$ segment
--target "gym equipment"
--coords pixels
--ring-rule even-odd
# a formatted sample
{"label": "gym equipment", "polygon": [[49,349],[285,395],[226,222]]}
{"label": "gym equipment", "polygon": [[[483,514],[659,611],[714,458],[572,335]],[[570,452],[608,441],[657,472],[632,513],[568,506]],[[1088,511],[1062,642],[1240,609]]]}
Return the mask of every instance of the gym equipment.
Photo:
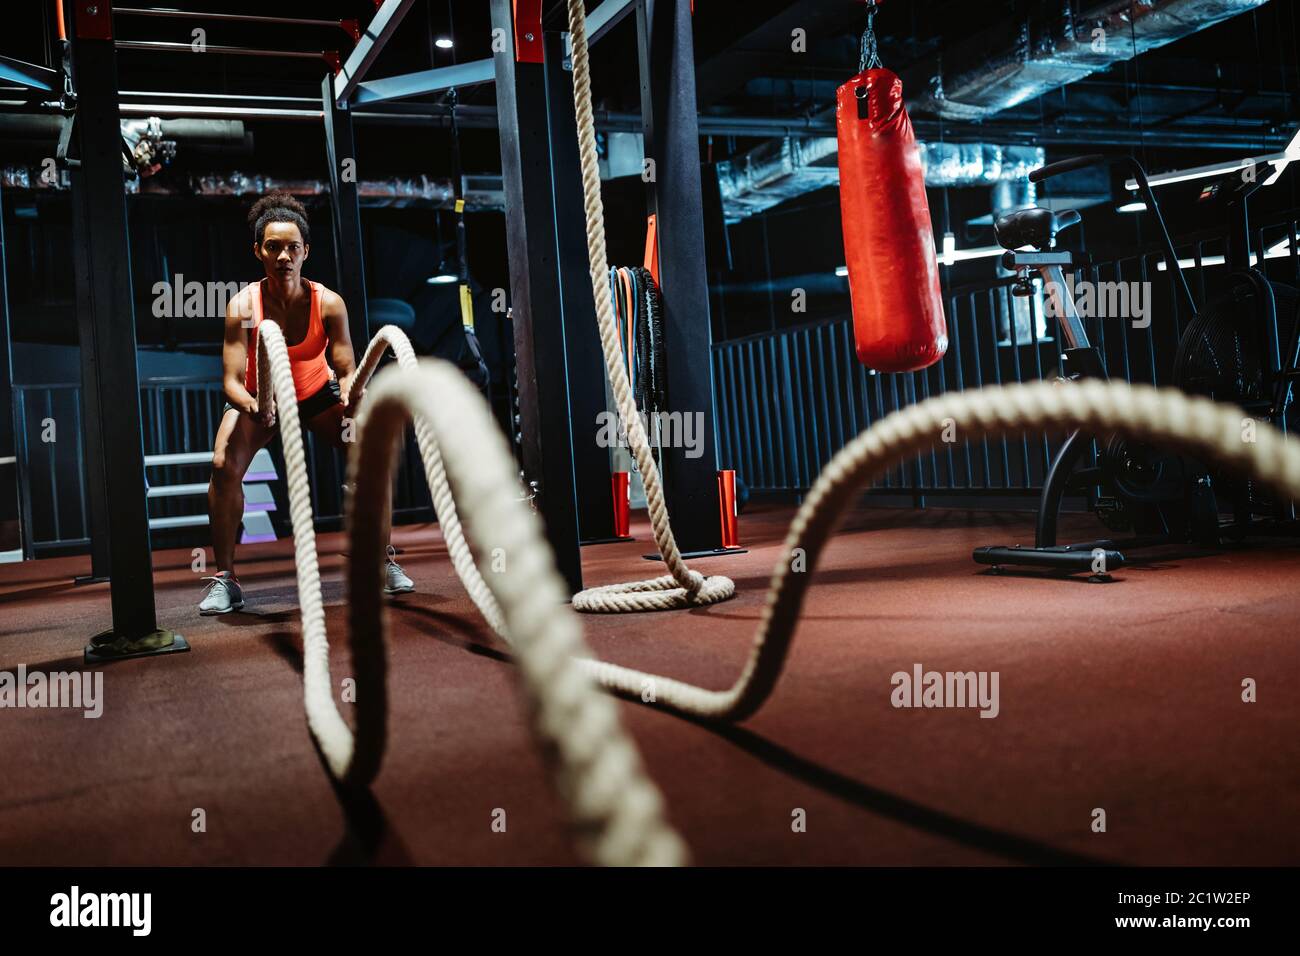
{"label": "gym equipment", "polygon": [[[295,566],[302,617],[304,697],[308,726],[333,777],[345,785],[366,787],[378,773],[387,737],[385,637],[380,572],[386,543],[376,537],[403,430],[412,420],[426,473],[454,566],[481,612],[497,632],[510,635],[539,746],[549,755],[558,790],[565,795],[586,852],[597,862],[619,865],[674,864],[685,862],[685,845],[662,817],[662,797],[645,775],[634,745],[622,729],[614,705],[577,672],[586,649],[576,618],[564,607],[565,589],[543,537],[540,522],[519,495],[513,460],[485,402],[454,366],[437,359],[418,363],[405,335],[391,326],[378,331],[355,373],[357,386],[365,387],[387,350],[395,352],[399,374],[387,369],[367,390],[357,417],[357,441],[348,464],[349,590],[351,644],[358,698],[371,698],[358,712],[355,735],[339,711],[334,698],[302,429],[283,333],[273,321],[263,321],[257,347],[260,400],[279,410],[295,549]],[[517,572],[480,575],[461,531],[458,503],[481,543],[506,555]]]}
{"label": "gym equipment", "polygon": [[649,270],[642,267],[618,267],[610,270],[610,279],[620,337],[620,343],[628,370],[629,382],[635,395],[637,408],[647,416],[667,410],[664,332],[662,314],[662,300],[658,286]]}
{"label": "gym equipment", "polygon": [[884,373],[922,370],[943,358],[948,344],[942,294],[924,174],[911,122],[903,102],[902,83],[896,74],[880,66],[874,51],[874,32],[870,22],[864,36],[860,73],[838,88],[836,113],[843,236],[853,314],[857,356],[864,365]]}
{"label": "gym equipment", "polygon": [[586,589],[573,596],[573,607],[579,611],[608,613],[674,609],[712,604],[735,596],[734,581],[721,575],[706,576],[690,569],[678,547],[670,525],[659,472],[637,409],[619,341],[606,253],[586,28],[586,14],[581,0],[567,0],[571,42],[574,101],[586,220],[590,278],[606,371],[625,432],[645,490],[651,524],[658,552],[671,573],[656,578]]}
{"label": "gym equipment", "polygon": [[[484,403],[458,373],[438,360],[417,363],[406,337],[394,328],[380,329],[358,367],[355,381],[364,386],[390,347],[398,361],[377,376],[362,400],[348,470],[348,595],[350,640],[357,686],[355,736],[334,701],[302,434],[284,337],[274,322],[263,321],[257,347],[261,401],[280,405],[304,642],[304,701],[309,725],[331,773],[343,783],[365,786],[377,775],[386,741],[386,625],[378,577],[384,550],[379,509],[386,507],[401,432],[411,420],[453,565],[486,620],[513,648],[534,729],[589,857],[604,863],[683,863],[686,847],[664,820],[661,796],[648,779],[609,699],[593,693],[592,679],[615,694],[696,718],[739,721],[758,711],[778,681],[820,550],[860,488],[908,456],[939,442],[952,423],[973,437],[1066,426],[1169,445],[1248,473],[1281,495],[1300,496],[1300,443],[1263,423],[1253,443],[1240,441],[1240,410],[1172,390],[1090,380],[1058,386],[1044,382],[947,394],[893,413],[861,434],[827,463],[790,526],[747,662],[732,687],[719,691],[575,655],[585,651],[579,619],[564,606],[564,587],[535,517],[522,501],[513,460]],[[583,0],[569,0],[577,87],[587,84]],[[478,543],[472,554],[460,527],[459,508]],[[608,310],[602,312],[602,336],[613,344],[615,333]],[[631,400],[625,376],[619,390],[621,411]],[[593,283],[605,279],[604,262],[593,262]],[[492,568],[497,553],[509,556],[505,571]],[[594,152],[583,163],[595,183]]]}
{"label": "gym equipment", "polygon": [[[996,573],[1008,567],[1028,567],[1063,573],[1087,572],[1091,583],[1110,583],[1110,572],[1125,565],[1127,550],[1173,543],[1219,546],[1225,538],[1265,529],[1252,521],[1258,515],[1294,520],[1294,503],[1270,499],[1253,485],[1187,457],[1115,436],[1098,436],[1098,465],[1079,469],[1095,436],[1077,431],[1069,435],[1051,465],[1040,497],[1034,547],[984,547],[974,550],[973,559]],[[1250,264],[1247,198],[1257,185],[1253,178],[1234,173],[1207,189],[1202,199],[1224,201],[1229,223],[1229,291],[1199,312],[1178,262],[1173,244],[1143,167],[1131,158],[1089,155],[1052,164],[1028,174],[1033,183],[1094,164],[1127,165],[1159,229],[1167,266],[1176,272],[1176,288],[1195,316],[1179,340],[1172,382],[1185,391],[1232,403],[1251,417],[1285,427],[1293,380],[1300,362],[1300,325],[1296,290],[1269,281]],[[1063,341],[1062,374],[1067,379],[1107,377],[1101,353],[1088,339],[1063,273],[1081,265],[1069,251],[1054,251],[1057,233],[1081,221],[1078,212],[1034,208],[1010,213],[995,221],[995,235],[1005,250],[1003,265],[1020,275],[1012,292],[1025,296],[1032,291],[1030,271],[1038,271],[1059,322]],[[1109,538],[1075,544],[1057,545],[1058,516],[1063,498],[1069,490],[1087,490],[1092,506],[1108,529],[1136,534],[1120,544]],[[1278,345],[1278,317],[1286,317],[1293,328],[1284,364]],[[1226,529],[1219,520],[1222,503],[1230,503],[1235,519]]]}
{"label": "gym equipment", "polygon": [[[402,430],[413,419],[421,455],[455,569],[484,617],[515,653],[535,732],[587,853],[596,862],[620,865],[685,862],[686,847],[663,819],[662,802],[608,698],[593,693],[593,681],[623,697],[695,718],[739,721],[755,714],[771,696],[783,668],[805,594],[822,547],[859,489],[907,457],[938,443],[951,422],[973,437],[1067,425],[1180,447],[1250,474],[1282,495],[1300,495],[1300,443],[1263,423],[1254,442],[1239,441],[1240,410],[1172,390],[1090,380],[1058,386],[1043,382],[952,393],[894,412],[851,441],[824,468],[789,528],[747,662],[730,689],[714,690],[577,655],[587,652],[578,619],[564,604],[564,586],[541,534],[540,523],[523,502],[506,440],[494,426],[487,405],[457,371],[440,359],[418,362],[400,330],[382,328],[368,347],[356,377],[364,385],[389,347],[398,357],[365,391],[348,468],[348,595],[350,643],[357,685],[355,736],[334,702],[302,433],[283,335],[273,322],[264,321],[258,347],[259,382],[272,384],[266,400],[280,406],[304,643],[304,700],[308,724],[331,773],[345,785],[366,786],[379,771],[387,736],[386,633],[379,573],[384,552],[379,509],[385,506]],[[479,568],[461,531],[458,507],[476,536]],[[505,571],[493,570],[496,548],[510,557]]]}

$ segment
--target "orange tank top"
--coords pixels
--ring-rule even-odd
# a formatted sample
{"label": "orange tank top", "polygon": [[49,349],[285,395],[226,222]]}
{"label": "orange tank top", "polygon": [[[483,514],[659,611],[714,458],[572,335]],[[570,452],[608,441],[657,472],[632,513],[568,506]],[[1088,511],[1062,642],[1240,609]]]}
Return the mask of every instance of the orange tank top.
{"label": "orange tank top", "polygon": [[[318,392],[333,377],[324,352],[328,344],[321,309],[323,285],[310,281],[311,294],[310,314],[306,334],[301,342],[287,348],[297,400],[301,401]],[[258,328],[263,318],[262,293],[263,284],[258,282],[253,292],[252,309],[253,326],[250,332],[245,379],[245,387],[250,394],[257,395],[257,377],[256,356]]]}

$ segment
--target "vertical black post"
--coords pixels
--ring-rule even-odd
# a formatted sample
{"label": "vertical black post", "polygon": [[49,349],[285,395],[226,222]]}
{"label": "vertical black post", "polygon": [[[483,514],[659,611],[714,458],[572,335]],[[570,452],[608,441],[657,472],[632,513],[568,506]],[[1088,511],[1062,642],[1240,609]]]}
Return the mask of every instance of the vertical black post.
{"label": "vertical black post", "polygon": [[[77,584],[99,583],[110,579],[111,570],[108,492],[103,435],[98,407],[100,388],[100,370],[93,351],[85,346],[86,336],[79,331],[82,347],[80,351],[81,377],[80,401],[84,473],[81,477],[86,498],[87,534],[90,540],[91,574],[76,579]],[[91,256],[83,250],[94,227],[83,170],[75,167],[69,170],[71,193],[73,243],[76,248],[73,265],[79,321],[90,315],[95,305],[90,272]]]}
{"label": "vertical black post", "polygon": [[322,81],[322,100],[331,193],[332,218],[339,289],[348,311],[350,335],[358,363],[370,340],[366,291],[356,152],[352,116],[347,103],[337,103],[334,96],[334,76],[328,73]]}
{"label": "vertical black post", "polygon": [[670,412],[692,422],[694,447],[665,448],[663,477],[667,502],[678,544],[684,552],[715,550],[721,543],[717,482],[716,431],[711,361],[711,335],[704,230],[696,92],[690,0],[643,0],[637,11],[643,125],[646,158],[654,162],[648,209],[656,216],[660,283],[663,302],[667,375],[667,401]]}
{"label": "vertical black post", "polygon": [[19,528],[19,511],[18,488],[20,480],[16,438],[17,431],[13,385],[11,338],[7,291],[7,278],[5,250],[3,198],[0,194],[0,551],[12,550],[6,543],[5,527]]}
{"label": "vertical black post", "polygon": [[535,490],[535,499],[560,571],[573,593],[582,588],[565,345],[547,122],[546,75],[541,55],[540,0],[531,0],[536,25],[516,39],[511,0],[491,0],[493,35],[505,38],[505,44],[494,44],[497,102],[511,280],[511,298],[525,478]]}
{"label": "vertical black post", "polygon": [[74,129],[81,163],[74,188],[79,217],[75,239],[78,280],[84,282],[78,320],[87,406],[102,438],[104,489],[111,506],[107,513],[113,630],[96,636],[86,650],[88,661],[186,649],[183,639],[157,627],[147,509],[133,295],[123,168],[115,51],[109,4],[74,3],[73,55],[79,98]]}
{"label": "vertical black post", "polygon": [[588,267],[589,260],[571,72],[564,70],[564,33],[549,31],[544,35],[546,88],[557,261],[568,266],[559,270],[561,309],[566,347],[578,528],[582,541],[610,540],[614,534],[609,450],[598,444],[598,416],[606,410],[606,376]]}

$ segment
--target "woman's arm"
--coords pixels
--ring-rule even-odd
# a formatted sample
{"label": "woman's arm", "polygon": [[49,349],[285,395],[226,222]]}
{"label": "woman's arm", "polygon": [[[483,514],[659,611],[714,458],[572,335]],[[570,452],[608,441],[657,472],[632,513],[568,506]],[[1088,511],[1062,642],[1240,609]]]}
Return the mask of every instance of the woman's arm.
{"label": "woman's arm", "polygon": [[223,391],[228,402],[236,409],[247,414],[258,416],[258,403],[245,387],[245,375],[248,358],[248,335],[244,320],[245,309],[240,305],[241,296],[235,296],[228,302],[226,311],[222,359],[223,367]]}
{"label": "woman's arm", "polygon": [[322,316],[328,339],[328,361],[339,381],[341,399],[350,415],[362,393],[352,394],[352,383],[356,370],[356,360],[350,337],[347,309],[343,299],[336,293],[326,290],[322,297]]}

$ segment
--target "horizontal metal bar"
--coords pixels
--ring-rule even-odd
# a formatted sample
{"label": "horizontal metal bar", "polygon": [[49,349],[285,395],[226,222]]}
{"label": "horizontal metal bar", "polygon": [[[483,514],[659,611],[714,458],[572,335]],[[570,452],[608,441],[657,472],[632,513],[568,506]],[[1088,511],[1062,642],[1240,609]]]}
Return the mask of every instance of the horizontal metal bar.
{"label": "horizontal metal bar", "polygon": [[58,72],[49,68],[8,57],[0,56],[0,79],[17,83],[26,88],[49,92],[54,92],[60,81],[60,76]]}
{"label": "horizontal metal bar", "polygon": [[322,110],[303,110],[272,108],[244,107],[233,104],[228,106],[214,106],[183,104],[141,103],[121,103],[119,108],[121,115],[142,116],[238,118],[270,118],[300,120],[320,120],[324,114]]}
{"label": "horizontal metal bar", "polygon": [[189,515],[169,517],[154,517],[149,519],[148,524],[150,530],[163,530],[187,527],[197,527],[209,524],[209,515],[204,514],[200,515]]}
{"label": "horizontal metal bar", "polygon": [[[274,50],[235,46],[204,45],[203,53],[208,54],[215,53],[220,54],[283,58],[314,59],[323,60],[327,58],[325,52]],[[115,42],[116,49],[161,53],[196,53],[191,44],[180,42],[131,40],[119,40]]]}
{"label": "horizontal metal bar", "polygon": [[234,101],[238,103],[251,102],[272,102],[282,104],[294,104],[315,105],[320,103],[319,97],[267,96],[226,93],[196,93],[165,91],[136,90],[134,91],[121,91],[119,95],[121,99],[142,99],[146,100],[167,99],[202,100],[214,101],[219,100]]}
{"label": "horizontal metal bar", "polygon": [[334,91],[336,102],[346,102],[350,100],[357,87],[361,83],[412,5],[415,0],[385,0],[381,8],[376,12],[360,41],[356,45],[342,68],[335,77]]}
{"label": "horizontal metal bar", "polygon": [[407,74],[368,81],[359,84],[352,98],[353,106],[396,100],[463,87],[495,82],[495,66],[491,57],[479,60]]}
{"label": "horizontal metal bar", "polygon": [[208,493],[209,487],[208,481],[200,483],[190,483],[174,485],[150,487],[147,492],[147,498],[158,498],[194,496]]}
{"label": "horizontal metal bar", "polygon": [[594,44],[606,35],[628,14],[636,9],[638,0],[606,0],[586,17],[586,28],[589,45]]}
{"label": "horizontal metal bar", "polygon": [[145,466],[170,466],[204,464],[210,464],[213,459],[213,452],[175,453],[168,454],[146,455],[145,460]]}
{"label": "horizontal metal bar", "polygon": [[171,9],[114,7],[112,12],[117,15],[179,19],[198,19],[216,21],[244,22],[268,25],[275,24],[313,26],[337,28],[345,29],[341,20],[333,20],[275,16],[269,16],[223,13],[209,13]]}

